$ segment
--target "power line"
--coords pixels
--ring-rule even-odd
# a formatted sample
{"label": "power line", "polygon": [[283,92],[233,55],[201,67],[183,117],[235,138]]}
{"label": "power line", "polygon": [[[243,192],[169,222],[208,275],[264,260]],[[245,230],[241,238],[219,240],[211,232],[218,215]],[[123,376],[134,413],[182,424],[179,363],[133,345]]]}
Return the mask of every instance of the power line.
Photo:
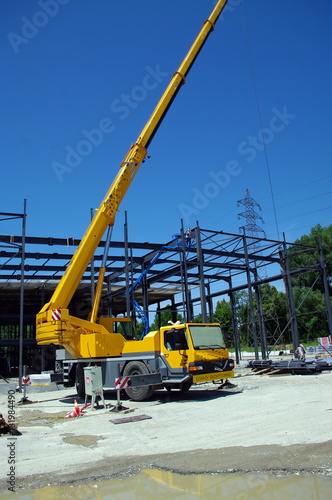
{"label": "power line", "polygon": [[[284,222],[289,220],[293,220],[297,218],[299,218],[319,212],[330,209],[332,209],[332,206],[331,206],[329,207],[328,207],[307,212],[297,215],[292,215],[292,216],[281,219],[280,222]],[[270,222],[272,223],[268,223],[265,225],[271,225],[274,223]]]}
{"label": "power line", "polygon": [[[299,204],[303,202],[317,198],[319,198],[323,196],[328,195],[332,193],[332,191],[327,192],[323,193],[322,193],[312,196],[304,198],[302,198],[298,200],[278,205],[278,208],[281,208],[294,205]],[[265,211],[267,212],[271,212],[272,210],[273,209],[269,209]]]}

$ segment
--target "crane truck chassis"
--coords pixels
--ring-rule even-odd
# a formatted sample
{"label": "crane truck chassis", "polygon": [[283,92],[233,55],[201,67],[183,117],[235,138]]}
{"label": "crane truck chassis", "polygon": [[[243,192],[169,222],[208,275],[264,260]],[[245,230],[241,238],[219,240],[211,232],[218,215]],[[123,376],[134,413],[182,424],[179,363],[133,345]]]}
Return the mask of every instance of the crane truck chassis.
{"label": "crane truck chassis", "polygon": [[126,350],[121,356],[112,358],[101,358],[63,359],[63,382],[69,385],[75,382],[77,393],[81,398],[85,395],[84,378],[84,366],[101,366],[103,386],[106,389],[116,389],[115,382],[123,380],[125,384],[124,390],[129,398],[136,401],[142,401],[151,397],[155,390],[164,388],[168,390],[175,389],[185,392],[194,384],[210,382],[216,383],[234,376],[234,360],[230,359],[223,338],[220,324],[209,324],[187,323],[162,327],[159,331],[150,332],[140,341],[127,341]]}
{"label": "crane truck chassis", "polygon": [[[212,30],[225,5],[228,0],[218,0],[211,14],[204,24],[178,69],[175,73],[137,139],[130,147],[121,164],[118,172],[57,286],[49,302],[44,305],[36,317],[36,339],[38,345],[54,344],[64,347],[66,352],[71,356],[71,360],[63,360],[66,370],[71,366],[76,368],[76,383],[80,395],[84,395],[83,367],[89,365],[101,365],[103,375],[103,388],[115,388],[115,379],[122,377],[129,377],[130,386],[126,388],[127,395],[134,400],[148,399],[157,387],[187,389],[194,383],[212,382],[229,378],[233,376],[234,361],[229,358],[228,351],[223,341],[220,324],[204,324],[188,323],[163,327],[159,330],[150,332],[138,341],[122,334],[116,326],[128,326],[131,320],[127,318],[98,317],[98,312],[106,268],[107,255],[112,229],[119,206],[141,165],[147,157],[147,149],[173,101],[183,84],[190,69]],[[69,304],[91,259],[104,234],[108,228],[103,258],[98,277],[91,314],[85,319],[72,316],[69,311]]]}

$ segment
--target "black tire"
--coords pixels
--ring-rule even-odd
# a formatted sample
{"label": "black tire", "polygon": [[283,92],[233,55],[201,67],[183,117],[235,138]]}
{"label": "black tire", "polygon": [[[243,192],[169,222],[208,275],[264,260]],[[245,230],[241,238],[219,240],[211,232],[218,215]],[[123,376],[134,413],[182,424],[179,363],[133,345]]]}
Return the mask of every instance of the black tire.
{"label": "black tire", "polygon": [[83,363],[77,363],[76,368],[75,381],[75,385],[78,397],[83,398],[85,397],[85,385],[84,372],[84,368],[85,364]]}
{"label": "black tire", "polygon": [[[154,392],[154,386],[142,386],[140,387],[129,387],[125,388],[125,392],[129,398],[135,401],[142,401],[146,400],[151,397]],[[149,373],[147,367],[142,362],[138,361],[131,361],[125,366],[123,374],[125,376],[141,375],[145,375]]]}

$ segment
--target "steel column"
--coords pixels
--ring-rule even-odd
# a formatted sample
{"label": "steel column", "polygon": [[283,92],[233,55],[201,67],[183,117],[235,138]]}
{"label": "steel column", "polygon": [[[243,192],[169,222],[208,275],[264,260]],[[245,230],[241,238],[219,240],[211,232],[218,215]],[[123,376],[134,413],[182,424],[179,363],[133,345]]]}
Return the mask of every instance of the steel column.
{"label": "steel column", "polygon": [[[149,310],[148,303],[149,305],[148,299],[147,280],[147,275],[143,276],[141,284],[142,288],[142,302],[143,312],[146,318],[149,320]],[[149,329],[150,327],[150,321],[149,323]]]}
{"label": "steel column", "polygon": [[184,313],[185,319],[184,317],[185,322],[189,322],[193,319],[191,315],[191,306],[190,302],[188,282],[187,273],[186,252],[185,247],[185,237],[184,232],[183,221],[181,218],[181,250],[180,254],[181,264],[181,277],[183,297]]}
{"label": "steel column", "polygon": [[[236,362],[238,365],[241,358],[240,346],[238,330],[237,318],[236,305],[233,292],[229,292],[228,295],[230,300],[231,314],[232,323],[233,329],[234,348],[235,350]],[[229,284],[229,288],[232,288],[232,278],[231,273],[230,271]]]}
{"label": "steel column", "polygon": [[206,294],[208,298],[205,300],[207,300],[208,312],[209,320],[211,323],[214,322],[214,317],[213,302],[211,297],[209,297],[211,290],[210,284],[208,281],[205,286],[206,286],[207,294]]}
{"label": "steel column", "polygon": [[[258,319],[260,337],[261,345],[261,354],[263,360],[267,359],[266,336],[265,325],[263,311],[262,300],[260,286],[254,285],[255,294],[257,303]],[[253,270],[255,278],[255,281],[258,281],[259,279],[257,268]]]}
{"label": "steel column", "polygon": [[[90,263],[90,267],[91,283],[91,307],[93,307],[94,301],[95,288],[94,277],[94,256],[93,256]],[[93,208],[90,208],[90,220],[91,222],[94,216],[94,212]]]}
{"label": "steel column", "polygon": [[259,358],[259,354],[257,340],[256,328],[253,298],[251,280],[250,269],[250,265],[248,255],[247,243],[246,238],[246,234],[244,234],[243,239],[243,245],[245,257],[246,267],[247,283],[249,300],[250,310],[251,323],[253,336],[255,355],[255,359],[258,360]]}
{"label": "steel column", "polygon": [[177,320],[177,310],[175,304],[174,296],[170,298],[171,304],[171,313],[172,321],[175,323]]}
{"label": "steel column", "polygon": [[25,247],[26,225],[26,213],[27,201],[28,200],[24,199],[24,206],[22,220],[22,233],[21,256],[21,271],[20,294],[20,310],[19,314],[20,316],[19,339],[19,391],[22,392],[23,365],[23,348],[24,326],[24,280],[25,268],[24,270],[25,262]]}
{"label": "steel column", "polygon": [[130,317],[131,306],[130,302],[129,285],[130,276],[129,275],[129,266],[128,259],[129,261],[128,242],[128,228],[127,215],[127,211],[125,211],[124,235],[124,239],[125,261],[125,273],[126,295],[126,317]]}
{"label": "steel column", "polygon": [[289,311],[292,336],[292,340],[294,351],[298,347],[299,343],[298,327],[295,307],[293,294],[292,291],[291,274],[290,276],[289,260],[286,242],[285,238],[285,234],[283,233],[284,240],[283,243],[283,257],[284,271],[285,279],[286,293],[288,300]]}
{"label": "steel column", "polygon": [[196,249],[198,265],[198,270],[199,288],[200,292],[201,306],[202,322],[207,324],[207,315],[206,298],[204,282],[204,258],[201,245],[200,230],[198,221],[196,221],[196,227],[194,231],[195,235],[196,243]]}
{"label": "steel column", "polygon": [[326,268],[326,263],[323,252],[321,239],[320,241],[319,239],[319,251],[321,271],[321,275],[323,283],[324,292],[324,296],[326,311],[328,327],[329,334],[332,338],[332,313],[328,282]]}

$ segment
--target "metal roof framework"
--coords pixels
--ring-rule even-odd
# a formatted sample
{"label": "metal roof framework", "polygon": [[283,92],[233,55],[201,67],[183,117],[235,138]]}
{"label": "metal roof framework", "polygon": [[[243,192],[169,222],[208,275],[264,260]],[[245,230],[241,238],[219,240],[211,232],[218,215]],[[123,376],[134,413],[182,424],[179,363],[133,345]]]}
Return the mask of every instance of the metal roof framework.
{"label": "metal roof framework", "polygon": [[[230,292],[248,288],[246,273],[248,267],[257,268],[269,266],[273,271],[264,282],[271,282],[283,279],[280,262],[280,251],[285,242],[260,238],[259,254],[256,250],[257,239],[235,234],[198,228],[194,230],[194,244],[188,247],[181,246],[181,234],[177,235],[178,240],[172,240],[165,244],[151,243],[128,242],[129,255],[125,255],[125,242],[112,241],[107,259],[107,284],[112,289],[107,292],[108,299],[124,295],[127,281],[133,282],[159,250],[165,251],[147,275],[144,287],[159,290],[159,297],[151,298],[150,302],[159,301],[164,297],[171,297],[182,291],[184,268],[186,266],[186,277],[187,285],[190,290],[197,289],[203,284],[211,289],[211,284],[218,284],[217,290],[209,294],[205,294],[207,298],[213,298]],[[53,290],[67,267],[80,240],[72,238],[33,237],[25,236],[24,282],[26,290],[39,288],[49,292]],[[15,284],[21,281],[21,255],[22,236],[0,235],[0,290],[15,289]],[[92,283],[97,278],[102,258],[102,250],[106,242],[102,241],[91,265],[84,272],[79,290],[85,290],[88,294]],[[297,245],[301,251],[312,251],[317,249]],[[181,257],[185,253],[185,266]],[[291,243],[286,243],[287,247],[295,246]],[[126,310],[117,310],[118,315]],[[240,283],[235,287],[234,282]],[[194,301],[199,302],[198,296]],[[49,251],[55,249],[60,251]]]}
{"label": "metal roof framework", "polygon": [[[155,264],[146,274],[140,285],[134,292],[135,297],[148,315],[153,306],[155,312],[171,304],[172,310],[181,312],[187,321],[193,320],[195,306],[199,309],[205,322],[213,317],[213,301],[225,295],[231,299],[234,292],[241,290],[252,290],[265,283],[281,281],[286,284],[286,292],[291,296],[291,287],[287,289],[291,276],[313,270],[320,271],[320,264],[302,269],[290,269],[286,266],[289,247],[299,252],[314,252],[317,248],[280,241],[200,228],[198,224],[188,245],[183,230],[170,241],[164,244],[144,242],[113,241],[110,246],[103,294],[100,309],[101,315],[128,315],[128,301],[126,295],[129,285],[135,281],[146,268],[157,252],[163,252]],[[34,316],[53,292],[80,241],[73,238],[31,237],[25,236],[24,266],[25,314]],[[22,236],[0,235],[0,300],[3,305],[1,317],[13,314],[18,301],[19,285],[22,279]],[[102,240],[92,261],[86,270],[70,305],[76,316],[85,317],[91,308],[91,299],[101,263],[105,242]],[[259,270],[262,266],[267,270],[267,278],[259,279]],[[295,319],[292,323],[294,343],[298,342]],[[291,316],[296,318],[294,307],[290,304]]]}

